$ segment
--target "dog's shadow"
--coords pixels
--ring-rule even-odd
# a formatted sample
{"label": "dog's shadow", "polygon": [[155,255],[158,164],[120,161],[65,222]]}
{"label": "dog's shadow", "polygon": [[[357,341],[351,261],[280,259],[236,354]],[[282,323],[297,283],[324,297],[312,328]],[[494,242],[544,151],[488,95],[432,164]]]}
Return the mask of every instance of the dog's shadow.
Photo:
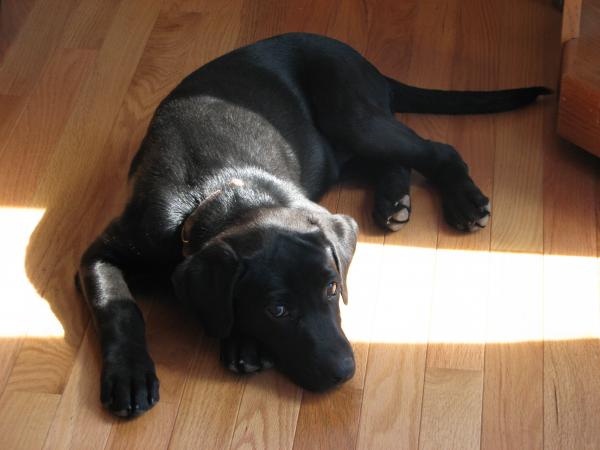
{"label": "dog's shadow", "polygon": [[[38,340],[25,344],[41,347],[36,365],[54,367],[55,385],[65,389],[74,366],[93,360],[95,380],[80,380],[83,386],[93,386],[98,391],[89,396],[88,408],[99,410],[100,347],[87,305],[75,282],[80,258],[87,247],[123,208],[127,194],[127,163],[116,173],[111,169],[118,166],[108,160],[94,170],[64,177],[60,191],[48,195],[43,216],[30,238],[26,253],[25,269],[28,278],[39,294],[48,304],[64,330],[64,337]],[[146,332],[149,350],[156,364],[158,376],[161,380],[161,399],[178,401],[188,378],[192,385],[196,383],[234,384],[249,380],[258,388],[276,389],[278,395],[295,397],[297,388],[280,374],[270,375],[261,383],[262,374],[242,376],[231,373],[220,364],[217,340],[204,336],[197,317],[177,306],[170,282],[170,274],[153,274],[127,281],[146,319]]]}
{"label": "dog's shadow", "polygon": [[[79,380],[83,384],[98,389],[97,395],[90,396],[90,408],[99,409],[100,348],[86,303],[75,282],[80,258],[87,247],[122,209],[126,195],[126,167],[115,174],[107,165],[110,161],[106,161],[96,170],[63,176],[59,192],[47,194],[43,217],[30,237],[26,253],[25,270],[31,284],[48,304],[63,328],[64,337],[49,337],[26,341],[25,345],[38,347],[38,359],[33,363],[37,368],[52,367],[53,384],[63,393],[75,366],[93,361],[96,367],[93,381]],[[194,360],[199,358],[198,353],[208,353],[211,357],[201,358],[202,363],[214,363],[213,370],[195,369],[206,372],[207,376],[226,376],[225,370],[220,368],[215,344],[202,337],[198,323],[185,311],[168,306],[173,300],[168,277],[158,277],[153,273],[144,279],[132,280],[131,288],[147,320],[147,334],[150,351],[156,363],[159,376],[164,372],[163,397],[169,398],[169,392],[182,386]],[[87,332],[89,339],[84,339]]]}

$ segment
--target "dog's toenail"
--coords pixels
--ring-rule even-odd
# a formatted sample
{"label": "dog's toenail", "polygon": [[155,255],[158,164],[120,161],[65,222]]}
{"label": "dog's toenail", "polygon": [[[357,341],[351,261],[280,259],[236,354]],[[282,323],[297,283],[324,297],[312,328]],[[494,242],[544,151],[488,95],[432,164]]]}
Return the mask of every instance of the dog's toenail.
{"label": "dog's toenail", "polygon": [[401,209],[403,210],[399,211],[392,216],[395,221],[400,222],[404,222],[408,220],[409,216],[409,211],[406,209]]}
{"label": "dog's toenail", "polygon": [[488,215],[485,216],[479,219],[475,224],[483,228],[484,227],[488,224],[490,217],[489,213]]}
{"label": "dog's toenail", "polygon": [[411,203],[410,201],[410,197],[408,194],[404,196],[400,199],[400,204],[401,204],[407,208],[409,208]]}

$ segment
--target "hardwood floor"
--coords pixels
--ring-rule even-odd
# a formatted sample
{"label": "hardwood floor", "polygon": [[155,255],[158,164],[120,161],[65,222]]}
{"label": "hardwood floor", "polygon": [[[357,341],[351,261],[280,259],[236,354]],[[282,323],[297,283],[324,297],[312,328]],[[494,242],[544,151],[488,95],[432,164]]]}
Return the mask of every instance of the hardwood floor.
{"label": "hardwood floor", "polygon": [[[148,339],[161,381],[161,401],[148,415],[124,422],[104,412],[99,402],[99,347],[87,310],[72,281],[81,252],[123,205],[127,168],[157,104],[188,72],[226,51],[277,33],[301,30],[327,34],[352,44],[388,75],[416,85],[458,89],[493,89],[535,84],[556,87],[559,72],[561,16],[548,0],[270,0],[5,0],[0,7],[0,323],[0,449],[130,448],[417,449],[579,449],[600,447],[600,303],[598,254],[600,247],[600,188],[597,159],[558,139],[555,132],[556,96],[522,110],[493,116],[454,117],[405,115],[400,118],[424,136],[456,145],[470,166],[474,178],[493,201],[493,220],[488,228],[470,236],[455,233],[442,222],[437,194],[418,175],[413,182],[411,223],[398,233],[384,234],[370,220],[372,190],[347,184],[333,189],[321,202],[332,210],[354,215],[361,227],[360,241],[350,273],[351,304],[343,309],[345,327],[356,351],[357,375],[340,389],[324,394],[305,393],[274,371],[250,377],[236,377],[219,367],[216,342],[204,337],[194,322],[157,302],[140,301],[147,319]],[[144,294],[144,301],[167,294]]]}

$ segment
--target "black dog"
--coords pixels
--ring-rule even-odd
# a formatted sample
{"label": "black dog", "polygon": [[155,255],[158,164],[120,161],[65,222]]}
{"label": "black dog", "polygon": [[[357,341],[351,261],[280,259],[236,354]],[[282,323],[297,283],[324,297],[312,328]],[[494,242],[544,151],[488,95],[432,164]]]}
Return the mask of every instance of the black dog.
{"label": "black dog", "polygon": [[469,177],[467,166],[452,146],[423,139],[394,119],[394,112],[459,114],[499,112],[523,106],[549,90],[539,87],[490,92],[448,92],[414,88],[386,77],[349,46],[325,37],[298,33],[279,36],[233,51],[189,75],[159,106],[130,170],[134,191],[124,211],[83,255],[79,277],[100,335],[102,351],[101,400],[108,409],[119,416],[137,415],[151,408],[160,398],[154,365],[146,349],[143,319],[124,278],[134,272],[159,270],[171,275],[177,299],[195,309],[208,334],[222,339],[222,360],[235,372],[255,372],[273,363],[302,387],[321,391],[350,379],[355,369],[352,349],[341,328],[338,297],[347,301],[346,275],[356,245],[357,225],[351,217],[331,214],[314,202],[338,179],[342,165],[353,159],[377,168],[374,219],[385,229],[396,230],[410,218],[409,175],[414,167],[440,189],[446,221],[460,230],[475,230],[486,225],[490,213],[489,202]]}

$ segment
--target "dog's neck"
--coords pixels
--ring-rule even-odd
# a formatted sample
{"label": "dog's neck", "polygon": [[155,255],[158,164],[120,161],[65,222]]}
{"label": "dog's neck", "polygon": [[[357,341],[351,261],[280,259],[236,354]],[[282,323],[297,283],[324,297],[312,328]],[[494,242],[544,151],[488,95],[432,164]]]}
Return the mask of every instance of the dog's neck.
{"label": "dog's neck", "polygon": [[187,256],[200,249],[206,242],[222,233],[233,225],[239,225],[251,219],[253,213],[263,208],[290,206],[307,201],[306,197],[294,186],[258,169],[252,169],[219,176],[220,183],[213,180],[206,189],[204,194],[197,200],[195,208],[189,213],[182,223],[180,233],[183,255]]}
{"label": "dog's neck", "polygon": [[195,223],[198,222],[203,211],[207,209],[212,201],[217,199],[218,196],[222,194],[224,190],[228,188],[233,189],[244,186],[244,182],[238,178],[232,178],[225,187],[212,192],[203,200],[200,203],[184,221],[181,227],[181,241],[183,244],[183,252],[185,255],[191,241],[191,233]]}
{"label": "dog's neck", "polygon": [[181,235],[182,251],[184,256],[190,255],[199,244],[205,242],[211,237],[217,234],[222,227],[220,223],[224,220],[216,220],[215,211],[219,211],[222,219],[225,215],[229,216],[231,214],[232,204],[237,203],[235,198],[238,193],[233,191],[239,190],[247,184],[242,179],[233,177],[221,187],[212,191],[202,199],[190,214],[186,218],[181,226]]}

